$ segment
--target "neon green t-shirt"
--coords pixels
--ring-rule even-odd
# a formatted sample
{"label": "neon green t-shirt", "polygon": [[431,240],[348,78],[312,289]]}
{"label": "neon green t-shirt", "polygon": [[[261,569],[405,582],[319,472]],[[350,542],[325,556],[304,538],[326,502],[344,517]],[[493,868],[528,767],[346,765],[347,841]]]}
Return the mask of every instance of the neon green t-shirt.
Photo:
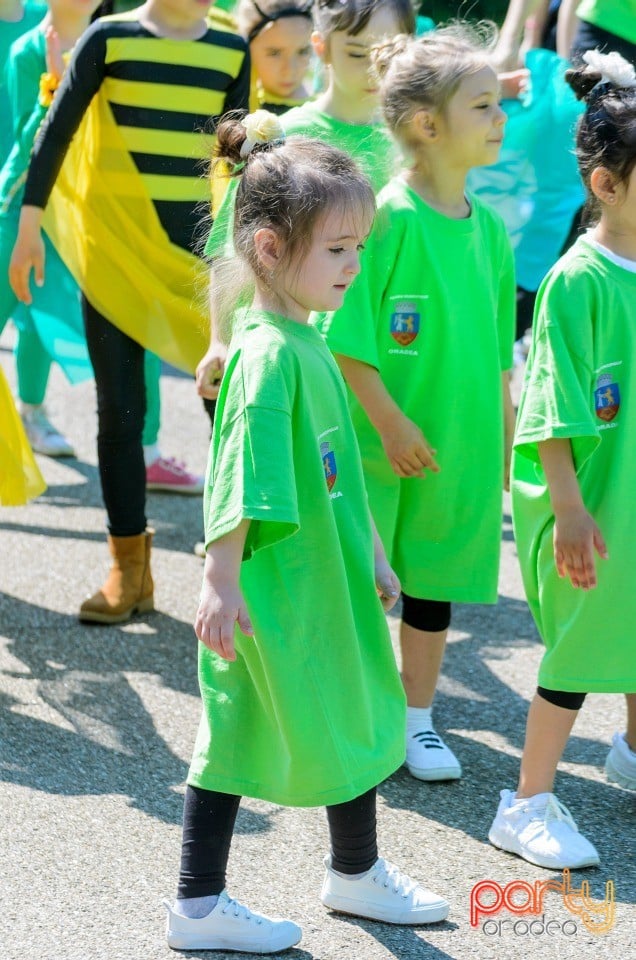
{"label": "neon green t-shirt", "polygon": [[255,631],[253,640],[236,631],[237,661],[229,663],[199,645],[199,673],[203,712],[188,781],[195,786],[297,806],[335,804],[354,798],[389,776],[403,761],[405,749],[405,702],[383,611],[374,586],[372,533],[360,461],[341,375],[317,329],[266,313],[247,311],[232,342],[217,407],[205,495],[206,543],[211,543],[236,527],[243,518],[251,518],[240,583]]}
{"label": "neon green t-shirt", "polygon": [[[581,692],[633,692],[636,688],[636,596],[633,573],[636,556],[636,514],[633,509],[636,450],[633,442],[636,405],[636,274],[614,263],[597,250],[584,237],[557,263],[539,290],[533,337],[520,406],[513,461],[513,519],[527,599],[546,647],[538,682],[548,689]],[[536,444],[551,438],[570,438],[583,501],[606,539],[610,559],[596,561],[598,586],[589,592],[573,588],[569,580],[557,577],[553,551],[554,518]]]}
{"label": "neon green t-shirt", "polygon": [[[319,140],[344,151],[355,159],[371,182],[376,193],[386,184],[395,171],[398,164],[399,155],[396,146],[383,124],[357,125],[345,123],[330,116],[319,110],[314,102],[308,101],[301,106],[291,109],[280,117],[281,125],[288,136],[298,135]],[[232,257],[234,253],[232,238],[234,205],[239,180],[235,178],[230,181],[207,242],[205,252],[208,257]]]}
{"label": "neon green t-shirt", "polygon": [[632,43],[636,43],[636,5],[634,0],[582,0],[576,10],[577,17]]}
{"label": "neon green t-shirt", "polygon": [[4,163],[13,145],[14,139],[14,125],[7,87],[10,76],[11,63],[9,55],[11,46],[18,38],[38,24],[47,12],[47,4],[34,2],[34,0],[25,0],[22,20],[15,22],[0,19],[0,166]]}
{"label": "neon green t-shirt", "polygon": [[424,203],[399,177],[395,179],[379,194],[377,221],[365,251],[361,273],[346,295],[343,307],[320,324],[331,349],[377,368],[388,391],[404,413],[418,425],[437,452],[441,473],[402,480],[393,472],[378,435],[357,399],[351,395],[351,412],[360,445],[371,510],[386,549],[406,593],[422,599],[491,603],[496,601],[501,525],[504,448],[501,370],[511,368],[515,291],[512,253],[503,222],[493,210],[471,196],[471,216],[460,221],[443,216]]}

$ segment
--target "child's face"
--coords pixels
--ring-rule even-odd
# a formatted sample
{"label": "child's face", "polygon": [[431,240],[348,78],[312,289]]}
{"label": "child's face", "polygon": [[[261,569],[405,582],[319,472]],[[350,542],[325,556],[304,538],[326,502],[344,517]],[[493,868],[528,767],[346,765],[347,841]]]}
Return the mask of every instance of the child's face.
{"label": "child's face", "polygon": [[360,254],[372,223],[372,212],[363,210],[344,214],[335,208],[323,216],[316,224],[309,249],[305,251],[284,271],[282,296],[291,317],[294,312],[299,317],[312,311],[327,312],[338,309],[342,304],[346,291],[360,271]]}
{"label": "child's face", "polygon": [[395,36],[399,31],[399,24],[393,12],[385,6],[373,13],[365,28],[354,36],[343,31],[335,31],[325,40],[318,34],[314,34],[314,44],[318,54],[331,68],[333,84],[352,101],[359,104],[378,102],[379,82],[371,66],[370,53],[372,47],[386,39]]}
{"label": "child's face", "polygon": [[282,99],[289,98],[301,87],[309,66],[311,51],[311,39],[312,25],[310,18],[301,16],[284,18],[269,24],[258,34],[250,44],[250,53],[254,70],[266,91]]}
{"label": "child's face", "polygon": [[497,160],[503,139],[504,127],[507,118],[499,103],[500,93],[497,76],[490,66],[484,66],[463,79],[443,111],[436,114],[440,145],[448,155],[449,163],[459,164],[468,169],[477,166],[493,164]]}

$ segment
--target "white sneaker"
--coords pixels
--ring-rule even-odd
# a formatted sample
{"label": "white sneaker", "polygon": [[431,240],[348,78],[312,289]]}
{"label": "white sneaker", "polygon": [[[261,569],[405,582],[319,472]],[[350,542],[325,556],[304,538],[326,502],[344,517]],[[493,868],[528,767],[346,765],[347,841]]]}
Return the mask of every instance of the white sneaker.
{"label": "white sneaker", "polygon": [[433,728],[432,723],[428,722],[415,731],[407,726],[406,758],[405,763],[411,775],[418,779],[426,781],[439,781],[459,779],[462,773],[461,765],[455,755]]}
{"label": "white sneaker", "polygon": [[48,419],[43,406],[39,405],[22,404],[21,411],[22,421],[31,446],[35,452],[52,457],[70,457],[75,455],[74,448],[65,436],[54,427]]}
{"label": "white sneaker", "polygon": [[263,954],[279,952],[295,945],[300,941],[302,934],[301,927],[290,921],[256,914],[223,891],[211,913],[200,919],[191,919],[176,913],[168,901],[163,901],[168,911],[167,924],[167,940],[170,947],[176,950],[224,950]]}
{"label": "white sneaker", "polygon": [[628,745],[624,734],[616,733],[613,738],[612,745],[605,762],[605,769],[608,779],[629,790],[636,790],[636,753],[632,751]]}
{"label": "white sneaker", "polygon": [[397,924],[423,924],[444,921],[449,914],[449,905],[447,901],[424,888],[399,871],[395,866],[380,858],[370,870],[357,879],[346,878],[331,869],[329,856],[324,860],[326,871],[321,893],[321,900],[324,905],[337,912]]}
{"label": "white sneaker", "polygon": [[488,835],[490,841],[494,846],[515,854],[536,865],[550,869],[575,869],[600,864],[599,856],[593,845],[579,833],[578,828],[568,809],[551,793],[538,794],[530,798],[517,800],[514,792],[503,789],[498,810]]}

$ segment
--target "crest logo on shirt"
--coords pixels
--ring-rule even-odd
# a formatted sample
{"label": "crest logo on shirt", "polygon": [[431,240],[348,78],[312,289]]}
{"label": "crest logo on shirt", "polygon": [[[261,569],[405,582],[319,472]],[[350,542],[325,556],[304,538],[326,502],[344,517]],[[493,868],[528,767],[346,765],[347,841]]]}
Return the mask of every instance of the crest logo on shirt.
{"label": "crest logo on shirt", "polygon": [[618,383],[614,380],[612,375],[608,374],[601,374],[597,380],[597,386],[594,392],[595,410],[598,418],[606,422],[612,421],[616,416],[620,407],[620,392]]}
{"label": "crest logo on shirt", "polygon": [[320,449],[327,487],[330,493],[334,486],[337,478],[337,467],[335,454],[328,442],[324,442],[320,444]]}
{"label": "crest logo on shirt", "polygon": [[420,322],[421,316],[416,303],[412,301],[402,301],[395,304],[395,311],[391,314],[390,331],[391,335],[401,346],[407,346],[415,340],[420,330]]}

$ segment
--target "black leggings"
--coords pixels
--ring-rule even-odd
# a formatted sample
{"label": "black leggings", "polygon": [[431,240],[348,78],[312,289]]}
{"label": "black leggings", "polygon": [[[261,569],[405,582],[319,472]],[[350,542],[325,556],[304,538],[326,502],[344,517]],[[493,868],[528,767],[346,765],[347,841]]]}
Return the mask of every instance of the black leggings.
{"label": "black leggings", "polygon": [[145,467],[142,442],[142,436],[146,406],[144,370],[144,348],[108,321],[83,296],[83,310],[87,344],[95,375],[98,422],[97,450],[102,492],[108,518],[108,529],[112,536],[132,536],[142,533],[146,527],[145,502]]}
{"label": "black leggings", "polygon": [[[97,451],[102,492],[108,519],[108,528],[111,535],[119,537],[139,535],[146,529],[146,476],[142,440],[146,403],[144,365],[144,348],[105,318],[83,296],[82,301],[87,344],[95,375],[98,421]],[[211,421],[214,413],[214,401],[206,401],[205,406]]]}
{"label": "black leggings", "polygon": [[[225,888],[230,845],[241,797],[187,786],[185,796],[181,864],[177,897],[181,899],[217,895]],[[361,873],[371,868],[378,858],[376,834],[376,787],[348,802],[326,807],[331,843],[331,864],[334,869],[345,874]]]}
{"label": "black leggings", "polygon": [[402,593],[402,621],[407,625],[415,629],[428,632],[438,632],[448,629],[451,621],[451,602],[421,599]]}
{"label": "black leggings", "polygon": [[540,697],[548,702],[565,709],[580,710],[586,697],[586,693],[556,691],[537,686],[537,692]]}

